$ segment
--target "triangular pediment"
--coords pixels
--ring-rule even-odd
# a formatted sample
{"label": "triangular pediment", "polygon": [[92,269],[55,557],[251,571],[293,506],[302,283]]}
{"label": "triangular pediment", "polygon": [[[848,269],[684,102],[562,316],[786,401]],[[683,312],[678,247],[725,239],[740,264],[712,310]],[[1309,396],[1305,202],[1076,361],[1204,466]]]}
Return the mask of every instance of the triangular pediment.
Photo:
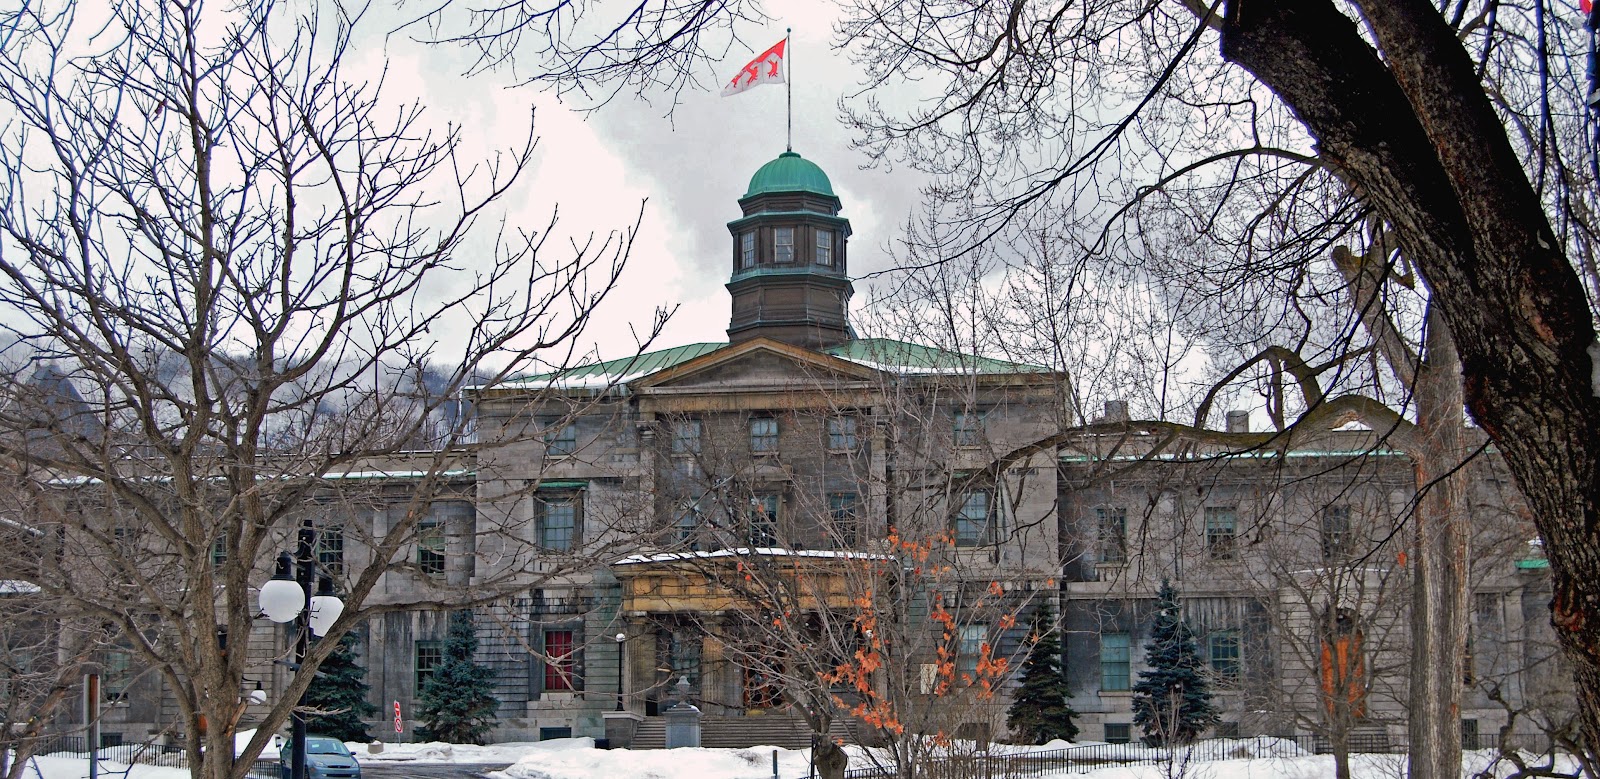
{"label": "triangular pediment", "polygon": [[826,354],[768,338],[757,338],[728,346],[629,382],[629,388],[636,392],[648,393],[653,390],[681,390],[699,387],[708,390],[804,389],[809,386],[821,389],[830,385],[875,380],[880,374],[871,368]]}

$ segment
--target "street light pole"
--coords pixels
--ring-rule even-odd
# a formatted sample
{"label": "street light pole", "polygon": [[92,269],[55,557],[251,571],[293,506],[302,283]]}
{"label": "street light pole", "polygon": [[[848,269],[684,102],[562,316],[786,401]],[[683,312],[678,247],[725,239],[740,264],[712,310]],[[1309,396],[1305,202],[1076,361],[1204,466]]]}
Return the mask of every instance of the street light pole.
{"label": "street light pole", "polygon": [[617,643],[617,668],[618,672],[617,691],[617,699],[616,712],[624,712],[624,658],[625,642],[627,638],[626,633],[620,632],[613,637]]}
{"label": "street light pole", "polygon": [[[305,518],[298,532],[296,549],[293,556],[286,552],[278,555],[276,575],[260,589],[260,610],[272,621],[280,623],[294,622],[296,626],[296,640],[292,667],[298,675],[303,669],[311,636],[325,636],[343,612],[343,604],[333,593],[333,581],[324,575],[317,593],[313,596],[312,583],[316,576],[315,542],[316,531],[310,518]],[[298,700],[292,713],[291,746],[291,779],[306,779],[306,722]]]}
{"label": "street light pole", "polygon": [[[297,620],[297,640],[295,654],[295,668],[297,675],[302,667],[307,653],[311,628],[311,613],[312,581],[314,573],[314,542],[315,532],[310,519],[306,518],[298,532],[296,555],[296,581],[304,595],[304,607]],[[291,779],[306,779],[306,746],[307,728],[305,716],[298,700],[292,713],[291,752],[293,762]]]}

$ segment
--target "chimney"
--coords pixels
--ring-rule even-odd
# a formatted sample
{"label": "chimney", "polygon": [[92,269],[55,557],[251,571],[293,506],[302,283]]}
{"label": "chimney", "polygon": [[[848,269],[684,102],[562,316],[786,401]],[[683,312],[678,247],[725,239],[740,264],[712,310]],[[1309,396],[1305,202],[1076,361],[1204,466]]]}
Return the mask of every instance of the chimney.
{"label": "chimney", "polygon": [[1231,433],[1246,433],[1250,432],[1249,418],[1249,412],[1242,410],[1235,410],[1226,412],[1226,432]]}
{"label": "chimney", "polygon": [[1105,402],[1105,410],[1104,421],[1110,423],[1125,422],[1129,421],[1128,405],[1126,401],[1114,400],[1109,400]]}

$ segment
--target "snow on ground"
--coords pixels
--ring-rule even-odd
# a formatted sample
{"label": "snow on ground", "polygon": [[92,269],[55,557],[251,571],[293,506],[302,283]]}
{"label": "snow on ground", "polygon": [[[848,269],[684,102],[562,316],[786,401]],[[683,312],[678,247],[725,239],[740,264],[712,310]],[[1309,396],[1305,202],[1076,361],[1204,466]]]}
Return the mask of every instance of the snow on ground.
{"label": "snow on ground", "polygon": [[[381,753],[370,753],[364,743],[349,744],[360,762],[473,763],[509,763],[508,769],[488,775],[494,779],[770,779],[775,752],[781,779],[805,777],[808,767],[808,751],[759,746],[745,749],[599,750],[590,738],[575,738],[481,746],[438,743],[385,744]],[[1335,779],[1334,763],[1331,755],[1309,756],[1285,742],[1280,748],[1270,743],[1251,752],[1256,758],[1192,763],[1180,772],[1170,765],[1116,766],[1079,773],[1060,772],[1046,775],[1044,779],[1168,779],[1179,775],[1196,779]],[[37,772],[30,768],[24,775],[36,779],[87,779],[87,757],[61,753],[34,759]],[[1404,755],[1352,755],[1352,779],[1402,779],[1406,773]],[[125,779],[188,779],[188,770],[135,764]],[[1495,756],[1490,750],[1465,753],[1462,779],[1478,775]],[[1083,745],[1054,742],[1036,747],[995,746],[995,752],[1045,751]],[[129,766],[103,758],[101,776],[122,776]],[[869,765],[864,755],[852,748],[851,768]],[[1492,775],[1502,777],[1511,773],[1510,765],[1502,765]],[[1569,762],[1556,768],[1571,772],[1577,767]],[[1129,745],[1129,756],[1145,748]]]}

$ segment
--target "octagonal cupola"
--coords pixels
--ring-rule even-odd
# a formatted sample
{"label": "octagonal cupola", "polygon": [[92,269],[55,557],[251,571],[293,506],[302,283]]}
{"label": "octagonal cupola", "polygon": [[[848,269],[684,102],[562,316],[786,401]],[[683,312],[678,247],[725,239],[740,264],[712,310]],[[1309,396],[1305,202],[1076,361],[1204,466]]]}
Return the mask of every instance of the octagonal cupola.
{"label": "octagonal cupola", "polygon": [[842,206],[822,168],[789,150],[761,167],[750,180],[749,189],[739,201],[743,216],[727,224],[732,237],[731,278],[727,285],[733,303],[728,335],[732,343],[763,336],[811,348],[822,348],[851,339],[846,309],[853,290],[847,271],[847,244],[851,231],[849,221],[838,214]]}

